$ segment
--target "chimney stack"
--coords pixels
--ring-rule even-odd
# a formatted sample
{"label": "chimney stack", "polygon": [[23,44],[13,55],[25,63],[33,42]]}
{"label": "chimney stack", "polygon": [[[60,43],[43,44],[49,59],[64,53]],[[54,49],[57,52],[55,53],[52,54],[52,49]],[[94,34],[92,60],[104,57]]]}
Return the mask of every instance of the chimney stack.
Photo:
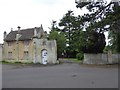
{"label": "chimney stack", "polygon": [[22,27],[18,26],[17,29],[18,27],[18,32],[20,35],[20,28]]}
{"label": "chimney stack", "polygon": [[35,27],[34,30],[34,37],[37,37],[37,27]]}
{"label": "chimney stack", "polygon": [[11,28],[11,33],[13,30],[13,28]]}
{"label": "chimney stack", "polygon": [[7,34],[6,30],[5,32],[4,30],[4,40],[6,38]]}

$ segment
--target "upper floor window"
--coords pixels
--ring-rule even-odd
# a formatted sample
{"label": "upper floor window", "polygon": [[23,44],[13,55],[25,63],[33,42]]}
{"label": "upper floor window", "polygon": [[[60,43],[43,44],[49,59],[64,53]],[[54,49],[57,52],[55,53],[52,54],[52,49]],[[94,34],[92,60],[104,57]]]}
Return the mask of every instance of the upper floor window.
{"label": "upper floor window", "polygon": [[24,45],[27,46],[29,45],[29,40],[25,40],[27,41],[24,41]]}
{"label": "upper floor window", "polygon": [[12,42],[8,42],[8,46],[12,46]]}

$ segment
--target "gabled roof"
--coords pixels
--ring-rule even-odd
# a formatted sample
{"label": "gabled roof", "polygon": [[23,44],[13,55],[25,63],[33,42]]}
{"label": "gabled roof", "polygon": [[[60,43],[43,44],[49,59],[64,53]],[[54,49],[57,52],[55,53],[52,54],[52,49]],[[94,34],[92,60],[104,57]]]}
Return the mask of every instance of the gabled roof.
{"label": "gabled roof", "polygon": [[[24,29],[20,30],[20,34],[22,36],[18,39],[21,41],[25,40],[29,40],[33,38],[34,34],[34,28],[30,28],[28,29]],[[16,40],[16,36],[18,33],[18,31],[11,31],[6,37],[4,40],[5,41],[15,41]],[[39,29],[39,28],[36,28],[38,33]]]}

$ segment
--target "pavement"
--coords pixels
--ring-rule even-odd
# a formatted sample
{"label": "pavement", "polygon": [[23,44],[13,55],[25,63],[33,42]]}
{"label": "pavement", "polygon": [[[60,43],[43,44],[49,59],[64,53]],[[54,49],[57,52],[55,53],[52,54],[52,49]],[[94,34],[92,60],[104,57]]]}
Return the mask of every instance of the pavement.
{"label": "pavement", "polygon": [[35,66],[36,65],[11,65],[3,64],[2,67],[2,87],[5,88],[118,88],[118,69],[117,67],[105,66],[98,66],[82,65],[75,63],[62,63],[64,64],[54,65],[43,66],[39,65]]}

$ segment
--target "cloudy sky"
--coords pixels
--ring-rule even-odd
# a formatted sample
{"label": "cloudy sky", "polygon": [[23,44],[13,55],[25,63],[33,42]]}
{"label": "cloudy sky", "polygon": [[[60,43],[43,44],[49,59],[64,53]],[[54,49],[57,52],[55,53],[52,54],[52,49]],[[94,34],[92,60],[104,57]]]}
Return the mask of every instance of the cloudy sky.
{"label": "cloudy sky", "polygon": [[82,14],[87,12],[87,10],[81,10],[76,8],[75,0],[0,0],[0,43],[3,43],[3,34],[5,30],[8,34],[11,30],[12,27],[14,29],[12,30],[17,30],[17,27],[20,26],[22,30],[23,29],[37,27],[38,27],[42,24],[45,31],[50,31],[48,27],[51,27],[51,23],[53,19],[54,20],[59,21],[68,10],[73,10],[76,16],[77,15],[82,15]]}
{"label": "cloudy sky", "polygon": [[82,14],[83,14],[83,11],[79,11],[81,10],[76,8],[75,0],[0,0],[0,43],[4,42],[3,41],[3,32],[6,31],[7,31],[8,34],[11,30],[12,27],[14,31],[15,30],[16,30],[18,25],[19,27],[20,25],[21,29],[29,28],[38,27],[42,24],[45,31],[51,31],[47,28],[51,26],[51,24],[52,20],[56,20],[59,21],[68,10],[73,10],[75,14],[75,15]]}

